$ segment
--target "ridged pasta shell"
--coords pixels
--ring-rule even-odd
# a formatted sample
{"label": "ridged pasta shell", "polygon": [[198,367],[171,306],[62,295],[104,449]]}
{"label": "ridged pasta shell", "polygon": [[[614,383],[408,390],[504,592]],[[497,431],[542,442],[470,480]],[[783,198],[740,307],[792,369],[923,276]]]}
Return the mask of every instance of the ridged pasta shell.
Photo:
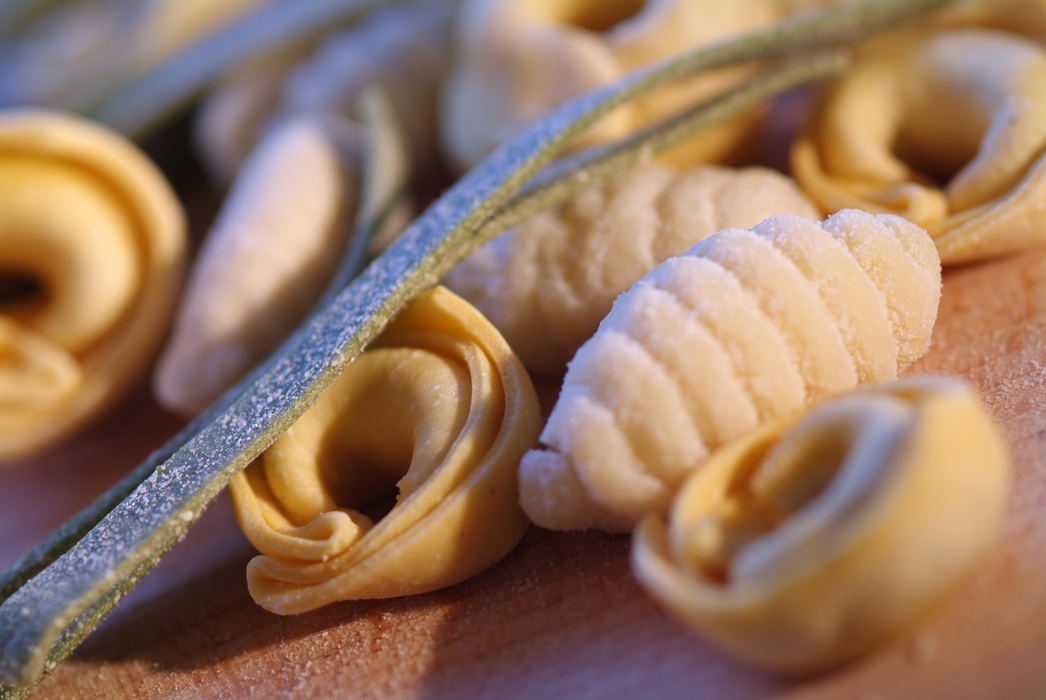
{"label": "ridged pasta shell", "polygon": [[680,256],[661,264],[615,301],[612,311],[571,361],[557,402],[542,433],[540,442],[552,449],[530,451],[521,462],[520,485],[523,508],[536,524],[553,529],[629,529],[646,513],[663,511],[678,485],[718,447],[762,423],[795,410],[814,399],[853,388],[857,383],[885,381],[928,349],[941,291],[940,263],[930,238],[920,228],[898,217],[847,210],[821,224],[792,216],[772,217],[751,230],[730,229],[715,234]]}
{"label": "ridged pasta shell", "polygon": [[154,389],[159,404],[188,416],[201,412],[265,356],[304,318],[330,280],[349,235],[356,201],[358,165],[353,155],[359,135],[347,124],[301,115],[272,129],[242,169],[194,263],[178,311],[172,335],[160,359],[154,378]]}
{"label": "ridged pasta shell", "polygon": [[[506,343],[475,309],[440,286],[410,302],[378,339],[263,456],[232,481],[231,491],[238,518],[248,538],[263,554],[248,565],[249,592],[262,607],[281,614],[304,612],[338,600],[392,597],[425,592],[457,583],[493,565],[515,546],[528,524],[519,507],[515,473],[521,455],[535,443],[541,420],[533,385]],[[399,487],[395,506],[375,524],[361,512]]]}
{"label": "ridged pasta shell", "polygon": [[184,211],[163,176],[143,154],[123,138],[86,121],[43,111],[0,112],[0,461],[25,456],[71,433],[114,403],[145,370],[165,334],[183,275],[186,241]]}
{"label": "ridged pasta shell", "polygon": [[[1046,240],[1046,227],[1038,209],[1046,191],[1046,49],[1016,36],[979,29],[965,29],[888,42],[866,57],[836,85],[820,107],[809,134],[796,143],[792,152],[793,173],[807,194],[827,213],[847,208],[899,214],[928,229],[945,264],[967,262],[1018,250]],[[932,177],[948,180],[943,190],[932,183]]]}
{"label": "ridged pasta shell", "polygon": [[766,425],[719,450],[684,484],[672,506],[666,527],[659,515],[648,516],[633,537],[632,565],[635,576],[666,609],[732,653],[758,666],[786,672],[810,672],[849,661],[911,626],[969,571],[998,533],[1012,471],[1003,439],[975,395],[959,381],[940,377],[919,377],[864,390],[824,402],[799,419],[792,417]]}
{"label": "ridged pasta shell", "polygon": [[[458,14],[456,61],[443,98],[441,129],[444,148],[453,164],[462,171],[473,167],[503,142],[557,106],[577,96],[614,82],[629,72],[681,52],[768,24],[776,18],[768,1],[724,2],[709,0],[575,0],[553,3],[528,0],[466,0]],[[585,144],[616,140],[639,128],[669,116],[736,83],[747,71],[743,69],[721,72],[657,91],[609,114],[586,135]],[[703,132],[669,153],[673,162],[686,165],[722,159],[736,149],[756,121],[750,113]]]}
{"label": "ridged pasta shell", "polygon": [[819,218],[816,208],[786,176],[761,168],[730,169],[708,165],[680,172],[666,165],[647,164],[590,188],[555,210],[540,213],[478,251],[452,271],[445,284],[478,307],[506,338],[532,374],[558,378],[580,345],[593,335],[617,296],[661,262],[680,253],[720,229],[750,227],[773,215],[790,214],[813,219]]}

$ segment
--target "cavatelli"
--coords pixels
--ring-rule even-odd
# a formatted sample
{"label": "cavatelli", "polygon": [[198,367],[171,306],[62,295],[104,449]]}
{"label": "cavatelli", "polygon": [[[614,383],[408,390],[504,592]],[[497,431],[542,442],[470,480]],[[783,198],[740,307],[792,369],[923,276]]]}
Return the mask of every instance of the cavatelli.
{"label": "cavatelli", "polygon": [[865,383],[887,380],[927,350],[940,296],[940,262],[932,241],[922,229],[899,217],[847,210],[820,224],[793,216],[775,216],[750,230],[732,229],[719,232],[653,270],[616,301],[594,337],[584,344],[570,364],[560,397],[540,438],[551,449],[530,451],[520,464],[521,503],[536,524],[555,529],[630,529],[644,513],[662,510],[680,481],[721,444],[771,418],[795,410],[811,400]]}

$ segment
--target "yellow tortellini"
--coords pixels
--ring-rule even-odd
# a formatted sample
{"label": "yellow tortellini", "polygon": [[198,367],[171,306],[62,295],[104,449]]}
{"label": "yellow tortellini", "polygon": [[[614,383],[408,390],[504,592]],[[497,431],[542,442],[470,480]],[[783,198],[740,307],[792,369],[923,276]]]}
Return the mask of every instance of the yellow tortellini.
{"label": "yellow tortellini", "polygon": [[0,461],[27,455],[69,434],[112,404],[144,372],[164,336],[182,278],[186,243],[184,214],[172,190],[157,169],[133,145],[113,133],[79,119],[40,111],[0,112]]}
{"label": "yellow tortellini", "polygon": [[522,507],[536,524],[553,529],[629,530],[645,513],[664,510],[678,485],[719,445],[815,399],[852,388],[856,383],[888,380],[928,349],[941,293],[940,262],[931,240],[922,229],[899,217],[846,210],[820,224],[793,216],[771,217],[751,230],[731,229],[714,234],[681,256],[664,262],[620,296],[594,336],[582,346],[570,364],[559,398],[540,437],[547,449],[530,451],[519,466]]}
{"label": "yellow tortellini", "polygon": [[173,331],[156,369],[153,386],[159,404],[190,417],[201,412],[277,346],[317,301],[333,274],[350,233],[355,207],[359,166],[353,154],[359,147],[359,134],[349,124],[302,115],[274,126],[246,163],[195,260],[178,312]]}
{"label": "yellow tortellini", "polygon": [[[262,607],[281,614],[304,612],[337,600],[381,598],[426,592],[459,582],[493,565],[515,546],[528,524],[518,504],[516,471],[521,455],[535,443],[541,420],[536,396],[527,374],[497,331],[471,306],[440,286],[411,301],[369,349],[353,361],[318,401],[265,454],[232,481],[231,490],[237,515],[248,539],[263,553],[248,566],[249,592]],[[374,512],[399,488],[395,503],[383,518]]]}
{"label": "yellow tortellini", "polygon": [[[768,0],[723,1],[700,0],[465,0],[458,16],[455,64],[443,97],[441,128],[444,148],[452,163],[463,171],[477,164],[499,145],[554,108],[582,94],[606,86],[634,70],[689,49],[769,24],[776,16]],[[747,74],[743,68],[710,75],[657,91],[618,110],[596,125],[585,138],[588,144],[616,140],[637,129],[670,116],[701,99],[718,93]],[[757,115],[751,113],[708,130],[673,150],[673,161],[682,164],[718,160],[730,154],[749,133]]]}
{"label": "yellow tortellini", "polygon": [[999,529],[1011,477],[1009,461],[1001,435],[974,394],[959,381],[940,377],[920,377],[855,392],[820,404],[804,416],[775,421],[717,451],[683,486],[669,511],[667,528],[659,515],[648,516],[634,533],[632,570],[647,590],[667,609],[729,651],[758,666],[785,672],[810,672],[847,662],[911,626],[981,558]]}
{"label": "yellow tortellini", "polygon": [[752,227],[771,215],[792,214],[812,219],[820,218],[815,207],[788,178],[764,168],[731,169],[709,165],[680,171],[665,165],[647,164],[588,189],[557,209],[541,213],[479,250],[451,272],[445,283],[480,309],[504,335],[532,374],[558,378],[577,349],[592,335],[618,295],[661,262],[684,252],[691,246],[720,229]]}
{"label": "yellow tortellini", "polygon": [[[1046,48],[1008,34],[975,28],[896,38],[871,51],[835,86],[819,108],[809,133],[793,147],[792,164],[794,175],[809,195],[826,213],[849,207],[900,214],[928,230],[945,264],[966,262],[1018,250],[1046,239],[1046,226],[1039,210],[1046,186]],[[948,182],[942,189],[933,179]]]}

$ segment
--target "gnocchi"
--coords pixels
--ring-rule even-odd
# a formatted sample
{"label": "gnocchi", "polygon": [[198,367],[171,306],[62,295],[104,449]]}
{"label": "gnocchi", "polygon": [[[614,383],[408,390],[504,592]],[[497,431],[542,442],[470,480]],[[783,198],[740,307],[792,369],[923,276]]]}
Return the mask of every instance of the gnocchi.
{"label": "gnocchi", "polygon": [[708,165],[680,172],[666,165],[648,164],[588,189],[557,210],[540,213],[475,253],[451,272],[445,283],[480,309],[497,326],[534,376],[560,377],[577,348],[595,333],[601,319],[609,312],[614,298],[661,261],[678,254],[714,232],[724,228],[753,226],[769,216],[786,214],[818,219],[817,210],[788,178],[763,168],[730,169]]}
{"label": "gnocchi", "polygon": [[[792,170],[803,189],[826,213],[849,207],[900,214],[928,230],[945,264],[966,262],[1015,251],[1046,239],[1046,229],[1038,210],[1046,189],[1046,51],[1038,44],[1014,36],[982,29],[963,29],[916,37],[904,36],[875,49],[841,79],[821,105],[809,133],[792,147]],[[934,178],[948,181],[943,189],[932,183]]]}
{"label": "gnocchi", "polygon": [[732,653],[759,666],[792,673],[820,670],[851,660],[911,626],[981,558],[1000,529],[1012,470],[1002,437],[973,392],[959,381],[942,377],[918,377],[855,392],[820,403],[806,415],[774,421],[718,450],[682,487],[669,512],[667,526],[659,515],[647,516],[633,535],[632,568],[639,581],[664,607]]}
{"label": "gnocchi", "polygon": [[[362,355],[355,359],[307,412],[255,462],[233,480],[230,487],[237,516],[248,539],[263,553],[247,566],[250,593],[262,607],[282,615],[304,612],[338,600],[393,597],[430,591],[462,581],[497,562],[517,544],[528,524],[518,504],[516,469],[521,455],[536,442],[540,418],[535,391],[526,373],[496,330],[473,307],[440,286],[413,300]],[[395,505],[376,523],[362,512],[398,489]]]}
{"label": "gnocchi", "polygon": [[888,380],[928,349],[941,289],[940,261],[927,233],[902,218],[847,210],[820,224],[793,216],[772,217],[751,230],[731,229],[716,233],[681,256],[662,263],[616,300],[612,310],[570,363],[559,398],[540,437],[547,449],[530,451],[519,466],[522,507],[536,524],[553,529],[630,530],[645,513],[663,511],[678,485],[717,447],[770,419],[795,411],[811,400],[850,389],[859,383]]}

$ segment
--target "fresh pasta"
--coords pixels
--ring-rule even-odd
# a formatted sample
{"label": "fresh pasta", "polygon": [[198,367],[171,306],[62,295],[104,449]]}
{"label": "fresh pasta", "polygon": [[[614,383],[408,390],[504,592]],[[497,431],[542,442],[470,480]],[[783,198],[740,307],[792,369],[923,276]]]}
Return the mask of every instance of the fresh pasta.
{"label": "fresh pasta", "polygon": [[160,405],[188,416],[200,413],[266,355],[303,319],[331,278],[348,237],[355,208],[358,166],[353,155],[359,135],[348,126],[333,120],[302,116],[289,120],[274,128],[246,163],[194,263],[171,335],[154,375],[154,391]]}
{"label": "fresh pasta", "polygon": [[[462,581],[496,563],[516,545],[529,523],[518,505],[516,470],[521,455],[535,443],[541,419],[536,396],[527,374],[494,328],[473,307],[440,286],[411,301],[375,342],[342,373],[313,406],[265,454],[232,481],[231,492],[240,524],[249,540],[263,553],[248,565],[248,585],[255,600],[266,609],[282,614],[304,612],[338,600],[393,597],[430,591]],[[399,490],[391,510],[376,522],[363,512]]]}
{"label": "fresh pasta", "polygon": [[[725,3],[714,0],[559,0],[465,0],[458,15],[455,63],[444,94],[441,121],[443,146],[452,163],[462,171],[474,166],[507,139],[554,108],[575,97],[611,83],[634,70],[680,52],[770,23],[776,17],[768,0],[748,0]],[[617,139],[641,127],[667,117],[736,83],[746,70],[720,72],[657,91],[618,110],[595,126],[580,143],[598,143]],[[721,160],[737,148],[757,121],[758,112],[747,114],[701,133],[670,152],[672,162],[683,165]]]}
{"label": "fresh pasta", "polygon": [[146,370],[166,333],[182,279],[186,253],[185,217],[178,200],[163,176],[137,148],[123,138],[85,120],[43,111],[0,112],[0,462],[27,456],[67,436],[115,403]]}
{"label": "fresh pasta", "polygon": [[[1046,226],[1038,210],[1046,189],[1046,51],[1038,44],[1009,34],[981,29],[962,29],[921,36],[906,36],[884,43],[864,57],[832,90],[818,110],[809,133],[792,147],[792,170],[803,189],[827,214],[845,208],[900,214],[928,230],[945,264],[967,262],[1018,250],[1046,240]],[[934,179],[948,182],[943,188],[933,183]]]}
{"label": "fresh pasta", "polygon": [[681,256],[662,263],[616,300],[610,313],[572,360],[558,400],[540,438],[547,449],[530,451],[519,466],[522,507],[537,524],[553,529],[629,530],[645,513],[663,511],[679,483],[719,446],[770,419],[786,414],[819,397],[847,390],[859,383],[886,381],[928,349],[940,295],[940,262],[932,242],[923,230],[901,218],[847,210],[821,224],[792,216],[773,217],[750,230],[732,229],[716,233]]}
{"label": "fresh pasta", "polygon": [[855,392],[825,401],[803,416],[774,421],[718,450],[681,488],[665,521],[658,515],[647,516],[633,535],[632,569],[641,584],[669,611],[735,655],[761,667],[794,673],[822,670],[853,659],[910,627],[978,561],[999,531],[1012,472],[1003,438],[974,393],[959,381],[941,377],[918,377]]}
{"label": "fresh pasta", "polygon": [[730,169],[711,165],[680,171],[665,165],[647,164],[590,188],[557,209],[540,213],[473,254],[448,276],[446,284],[479,308],[500,330],[534,376],[559,377],[576,350],[592,335],[618,295],[662,261],[682,253],[718,229],[751,227],[768,217],[785,214],[819,219],[817,210],[787,177],[763,168]]}

